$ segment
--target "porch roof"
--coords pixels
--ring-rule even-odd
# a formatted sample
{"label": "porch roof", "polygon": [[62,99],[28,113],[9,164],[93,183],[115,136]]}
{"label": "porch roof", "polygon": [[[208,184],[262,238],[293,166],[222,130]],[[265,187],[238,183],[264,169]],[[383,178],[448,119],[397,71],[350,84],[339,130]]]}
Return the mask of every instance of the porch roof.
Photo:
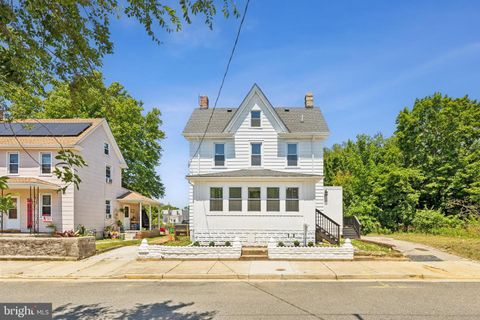
{"label": "porch roof", "polygon": [[151,205],[161,205],[161,203],[157,200],[149,198],[137,192],[130,190],[129,190],[122,195],[118,197],[117,196],[117,200],[124,203],[145,203]]}
{"label": "porch roof", "polygon": [[56,190],[60,189],[60,185],[55,184],[47,181],[32,177],[9,177],[8,181],[7,179],[7,184],[10,189],[17,188],[27,188],[31,186],[39,187],[41,189],[45,189]]}
{"label": "porch roof", "polygon": [[309,179],[320,180],[322,177],[322,175],[300,173],[296,172],[284,171],[279,171],[268,169],[240,169],[242,170],[225,171],[219,172],[215,172],[203,174],[191,175],[187,175],[187,179],[191,180],[201,178],[223,178],[246,179],[264,178],[287,179]]}

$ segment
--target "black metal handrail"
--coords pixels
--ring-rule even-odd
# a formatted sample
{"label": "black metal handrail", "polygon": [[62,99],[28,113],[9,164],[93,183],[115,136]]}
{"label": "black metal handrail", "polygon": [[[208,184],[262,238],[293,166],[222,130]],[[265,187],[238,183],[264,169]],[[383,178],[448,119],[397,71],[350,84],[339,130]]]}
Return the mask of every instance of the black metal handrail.
{"label": "black metal handrail", "polygon": [[326,233],[338,244],[340,244],[340,225],[317,209],[316,210],[316,226]]}
{"label": "black metal handrail", "polygon": [[353,228],[357,235],[358,236],[360,237],[361,233],[361,224],[356,216],[351,216],[347,217],[344,217],[343,222],[344,226],[348,226]]}

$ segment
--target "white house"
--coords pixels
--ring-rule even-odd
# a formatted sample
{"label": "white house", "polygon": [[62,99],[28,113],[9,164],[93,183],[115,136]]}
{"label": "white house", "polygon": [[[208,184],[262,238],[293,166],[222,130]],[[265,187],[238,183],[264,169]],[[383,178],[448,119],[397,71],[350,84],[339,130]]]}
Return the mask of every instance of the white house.
{"label": "white house", "polygon": [[[87,229],[96,230],[97,235],[101,235],[104,228],[115,223],[119,220],[123,223],[126,229],[139,229],[141,224],[148,229],[150,220],[147,218],[152,206],[158,206],[159,202],[122,187],[121,172],[127,165],[105,119],[35,119],[12,123],[0,122],[0,176],[7,176],[8,189],[3,192],[13,195],[15,208],[0,214],[1,230],[13,232],[49,232],[47,225],[53,223],[59,231],[74,230],[79,225],[84,225]],[[60,162],[55,158],[61,149],[68,149],[82,156],[88,165],[77,170],[81,180],[78,191],[73,185],[68,186],[64,193],[58,190],[65,185],[53,173],[54,169]]]}
{"label": "white house", "polygon": [[166,210],[162,210],[163,221],[164,223],[175,224],[181,224],[184,219],[183,210],[177,209],[176,210],[172,209]]}
{"label": "white house", "polygon": [[323,141],[329,136],[329,129],[319,108],[313,106],[313,94],[305,95],[305,106],[300,108],[273,107],[259,87],[254,85],[238,108],[208,108],[208,97],[200,97],[200,107],[194,110],[183,132],[190,145],[190,158],[187,178],[189,182],[189,208],[190,232],[193,240],[202,242],[231,240],[238,236],[244,244],[265,245],[271,237],[289,244],[296,240],[305,243],[322,239],[332,242],[339,242],[343,222],[341,188],[333,188],[328,191],[330,202],[327,212],[324,197],[326,190],[323,184]]}

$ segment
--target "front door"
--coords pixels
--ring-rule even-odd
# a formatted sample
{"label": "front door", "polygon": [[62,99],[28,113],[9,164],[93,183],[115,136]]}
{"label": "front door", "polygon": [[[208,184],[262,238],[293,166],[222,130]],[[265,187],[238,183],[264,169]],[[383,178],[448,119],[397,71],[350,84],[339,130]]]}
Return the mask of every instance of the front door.
{"label": "front door", "polygon": [[5,229],[18,230],[20,230],[20,222],[19,205],[19,201],[18,197],[12,197],[14,208],[13,208],[9,210],[8,211],[6,216],[3,216],[6,218]]}
{"label": "front door", "polygon": [[124,220],[123,222],[125,231],[130,229],[130,207],[128,206],[124,206]]}

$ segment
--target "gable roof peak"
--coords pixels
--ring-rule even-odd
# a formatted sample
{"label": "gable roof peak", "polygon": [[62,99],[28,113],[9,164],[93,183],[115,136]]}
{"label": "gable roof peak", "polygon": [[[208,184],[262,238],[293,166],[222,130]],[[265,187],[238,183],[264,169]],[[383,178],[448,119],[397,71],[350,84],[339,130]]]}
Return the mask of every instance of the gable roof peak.
{"label": "gable roof peak", "polygon": [[254,96],[257,95],[263,103],[266,109],[265,111],[268,113],[277,125],[279,132],[290,132],[286,126],[276,112],[273,106],[268,99],[257,83],[254,83],[252,87],[247,94],[238,108],[236,112],[225,127],[224,132],[232,132],[236,126],[238,126],[245,109],[249,107],[249,103]]}

